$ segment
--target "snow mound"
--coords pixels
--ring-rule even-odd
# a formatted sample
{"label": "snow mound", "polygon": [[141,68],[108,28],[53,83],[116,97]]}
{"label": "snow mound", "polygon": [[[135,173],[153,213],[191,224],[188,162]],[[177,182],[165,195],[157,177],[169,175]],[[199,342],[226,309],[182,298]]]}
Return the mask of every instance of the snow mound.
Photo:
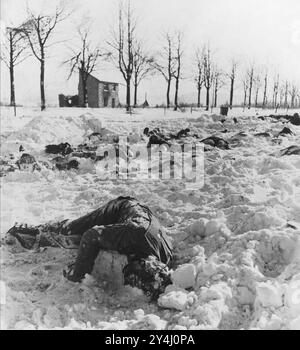
{"label": "snow mound", "polygon": [[178,287],[174,285],[169,285],[163,294],[161,294],[158,300],[158,305],[165,308],[175,309],[180,311],[184,310],[189,306],[193,304],[196,298],[196,296],[194,292],[188,292],[182,288]]}
{"label": "snow mound", "polygon": [[[16,221],[37,224],[51,220],[74,219],[91,211],[117,196],[133,196],[148,205],[166,228],[175,248],[173,282],[159,298],[158,303],[151,303],[140,289],[122,285],[122,268],[127,260],[111,252],[100,252],[92,275],[86,275],[82,283],[72,283],[63,277],[62,270],[76,258],[76,251],[48,248],[37,253],[0,246],[1,265],[4,261],[1,278],[0,326],[7,329],[167,329],[174,330],[197,329],[300,329],[300,205],[299,156],[279,157],[280,150],[299,143],[300,130],[298,126],[292,127],[293,135],[285,138],[255,137],[256,133],[268,132],[275,135],[283,129],[281,121],[275,123],[257,118],[252,110],[236,114],[239,123],[234,124],[230,115],[223,124],[210,114],[203,115],[197,110],[190,119],[179,112],[167,111],[166,119],[160,109],[144,110],[133,116],[123,114],[118,110],[81,111],[68,109],[65,116],[63,108],[46,114],[34,111],[27,116],[14,119],[2,115],[1,155],[17,154],[12,162],[20,158],[20,145],[39,162],[46,144],[65,142],[76,145],[86,142],[91,134],[95,134],[90,141],[97,142],[99,134],[104,134],[104,138],[115,131],[120,135],[132,135],[131,142],[139,140],[138,130],[157,127],[172,133],[188,127],[202,138],[214,135],[222,137],[231,143],[231,150],[214,149],[205,152],[205,180],[202,189],[191,190],[185,181],[153,181],[135,178],[125,181],[99,178],[98,170],[89,159],[81,159],[79,169],[70,171],[55,171],[50,168],[32,172],[16,170],[1,177],[1,200],[6,204],[1,206],[1,237]],[[111,144],[108,137],[98,151],[102,155]],[[124,151],[120,161],[120,172],[126,169]],[[227,133],[221,133],[226,127]]]}
{"label": "snow mound", "polygon": [[175,285],[184,289],[186,289],[194,286],[195,282],[196,274],[196,267],[192,264],[186,264],[179,266],[172,274],[172,280]]}
{"label": "snow mound", "polygon": [[90,134],[101,131],[103,124],[100,120],[88,114],[85,114],[78,117],[73,117],[55,116],[51,117],[42,115],[34,118],[30,121],[22,128],[9,134],[7,138],[8,141],[15,140],[21,143],[29,144],[33,147],[43,147],[48,144],[57,144],[63,142],[68,142],[73,145],[80,144],[84,138]]}

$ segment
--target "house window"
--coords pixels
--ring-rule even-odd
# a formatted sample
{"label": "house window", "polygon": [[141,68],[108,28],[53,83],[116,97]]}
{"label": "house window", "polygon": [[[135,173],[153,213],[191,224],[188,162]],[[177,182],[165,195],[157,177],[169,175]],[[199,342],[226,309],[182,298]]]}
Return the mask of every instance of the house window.
{"label": "house window", "polygon": [[104,86],[104,91],[109,91],[109,84],[105,83]]}
{"label": "house window", "polygon": [[114,84],[113,87],[113,91],[116,91],[116,84]]}

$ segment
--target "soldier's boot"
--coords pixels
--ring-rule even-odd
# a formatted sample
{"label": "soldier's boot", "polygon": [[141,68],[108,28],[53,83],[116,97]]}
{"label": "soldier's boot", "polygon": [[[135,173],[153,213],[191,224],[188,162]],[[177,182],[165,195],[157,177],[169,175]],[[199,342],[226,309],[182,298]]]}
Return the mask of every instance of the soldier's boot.
{"label": "soldier's boot", "polygon": [[60,242],[60,235],[63,230],[65,224],[67,220],[62,221],[54,223],[47,223],[42,225],[34,226],[29,225],[25,224],[20,224],[16,223],[12,228],[8,230],[4,239],[4,243],[11,245],[15,243],[15,239],[26,249],[34,249],[47,246],[54,247],[61,247],[62,245]]}

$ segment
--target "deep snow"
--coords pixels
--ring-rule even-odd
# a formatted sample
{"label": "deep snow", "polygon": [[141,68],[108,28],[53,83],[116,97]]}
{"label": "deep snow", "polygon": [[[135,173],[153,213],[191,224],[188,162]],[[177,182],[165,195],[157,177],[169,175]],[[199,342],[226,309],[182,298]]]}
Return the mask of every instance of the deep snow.
{"label": "deep snow", "polygon": [[[18,154],[19,145],[23,145],[26,151],[40,160],[48,158],[43,151],[46,144],[64,142],[77,146],[90,134],[104,127],[120,135],[134,134],[146,127],[158,127],[175,132],[187,126],[204,137],[214,134],[227,139],[234,137],[234,147],[230,150],[215,149],[205,153],[205,184],[201,190],[190,190],[184,181],[100,181],[89,160],[81,160],[80,170],[58,172],[44,168],[40,172],[14,171],[1,178],[1,236],[16,222],[36,224],[52,220],[77,217],[120,195],[132,195],[150,206],[175,242],[179,268],[173,275],[173,283],[159,299],[157,304],[149,304],[140,290],[126,287],[112,292],[105,283],[88,275],[82,284],[65,281],[61,272],[77,253],[54,248],[32,253],[18,248],[14,252],[1,245],[1,251],[1,328],[20,329],[68,328],[79,329],[300,329],[300,157],[295,156],[278,157],[279,150],[300,143],[300,126],[288,125],[294,134],[281,138],[282,144],[272,142],[272,138],[254,137],[255,133],[263,132],[278,133],[285,126],[279,121],[258,119],[254,111],[237,111],[229,116],[223,127],[217,117],[201,112],[174,112],[157,109],[139,110],[131,116],[117,110],[50,109],[44,113],[32,110],[20,110],[17,118],[13,117],[10,111],[3,109],[1,114],[1,157],[7,157],[11,153]],[[238,117],[239,123],[234,125],[233,116]],[[225,127],[229,132],[225,134],[219,132]],[[236,135],[243,130],[248,136]]]}

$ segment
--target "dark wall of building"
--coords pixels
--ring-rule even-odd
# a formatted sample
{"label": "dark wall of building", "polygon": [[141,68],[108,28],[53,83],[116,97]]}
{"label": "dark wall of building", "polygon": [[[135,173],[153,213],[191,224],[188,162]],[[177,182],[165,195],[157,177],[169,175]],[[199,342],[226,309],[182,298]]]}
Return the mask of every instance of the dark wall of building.
{"label": "dark wall of building", "polygon": [[99,106],[102,107],[109,107],[113,108],[119,106],[119,99],[118,95],[119,89],[119,85],[116,83],[100,82],[99,85]]}
{"label": "dark wall of building", "polygon": [[73,95],[73,96],[61,94],[59,96],[59,107],[77,107],[79,106],[79,102],[78,95]]}
{"label": "dark wall of building", "polygon": [[[98,108],[99,107],[99,103],[98,90],[99,83],[98,79],[94,78],[93,76],[89,75],[87,82],[88,103],[88,107],[94,108]],[[84,99],[83,88],[81,76],[79,73],[78,97],[79,95],[79,106],[84,107]]]}
{"label": "dark wall of building", "polygon": [[[88,103],[88,107],[94,108],[105,107],[110,107],[114,108],[119,106],[119,99],[118,95],[119,89],[119,85],[116,83],[99,81],[98,79],[90,75],[89,76],[87,81]],[[84,101],[82,80],[80,74],[79,76],[78,94],[79,100],[79,106],[84,106]]]}

